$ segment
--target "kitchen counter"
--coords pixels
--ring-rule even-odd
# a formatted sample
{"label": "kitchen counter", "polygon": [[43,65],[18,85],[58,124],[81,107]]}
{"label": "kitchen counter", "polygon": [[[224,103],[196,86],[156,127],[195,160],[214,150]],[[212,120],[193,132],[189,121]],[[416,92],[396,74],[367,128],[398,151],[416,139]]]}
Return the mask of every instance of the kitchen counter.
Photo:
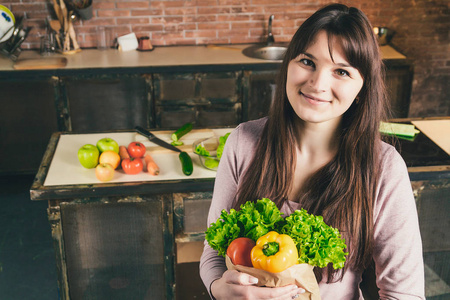
{"label": "kitchen counter", "polygon": [[[166,67],[195,66],[208,65],[264,65],[271,64],[276,65],[280,63],[279,61],[272,61],[253,58],[250,58],[242,54],[242,50],[251,45],[228,45],[224,46],[185,46],[155,47],[153,51],[144,52],[131,50],[133,51],[122,52],[115,49],[102,50],[92,49],[85,49],[78,53],[70,55],[55,54],[49,57],[63,57],[67,58],[67,66],[61,69],[70,70],[97,69],[108,68],[140,68],[153,67],[151,68]],[[388,45],[380,47],[383,59],[388,60],[401,60],[406,59],[406,57]],[[33,59],[46,59],[36,51],[30,50],[28,51],[23,51],[18,60]],[[0,59],[0,72],[7,71],[19,71],[14,70],[12,61],[2,56]]]}

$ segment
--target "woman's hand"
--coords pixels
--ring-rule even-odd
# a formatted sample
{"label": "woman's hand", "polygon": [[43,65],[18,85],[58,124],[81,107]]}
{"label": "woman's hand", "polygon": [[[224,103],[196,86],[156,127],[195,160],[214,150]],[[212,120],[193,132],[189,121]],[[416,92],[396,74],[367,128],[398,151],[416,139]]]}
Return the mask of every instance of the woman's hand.
{"label": "woman's hand", "polygon": [[224,299],[265,299],[288,300],[295,299],[297,294],[304,293],[304,289],[300,288],[295,285],[288,285],[288,286],[272,288],[268,287],[260,287],[256,286],[258,279],[250,275],[234,270],[227,270],[220,279],[215,280],[211,285],[211,293],[217,300]]}

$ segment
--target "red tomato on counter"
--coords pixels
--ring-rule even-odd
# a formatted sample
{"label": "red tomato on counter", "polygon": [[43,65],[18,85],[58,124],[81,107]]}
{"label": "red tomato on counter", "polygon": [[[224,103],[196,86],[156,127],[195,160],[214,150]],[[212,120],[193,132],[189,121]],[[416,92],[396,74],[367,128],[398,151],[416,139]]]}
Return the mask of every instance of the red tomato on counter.
{"label": "red tomato on counter", "polygon": [[128,149],[127,149],[130,156],[134,158],[140,158],[144,157],[146,150],[145,146],[141,143],[137,142],[133,142],[129,144]]}
{"label": "red tomato on counter", "polygon": [[256,244],[251,238],[241,237],[236,239],[231,242],[227,249],[227,256],[230,258],[234,265],[240,265],[249,267],[253,267],[251,257],[251,252],[253,248]]}
{"label": "red tomato on counter", "polygon": [[123,170],[126,174],[130,174],[132,175],[140,173],[143,169],[144,164],[143,163],[142,159],[138,158],[134,158],[133,157],[129,158],[123,159],[121,165]]}

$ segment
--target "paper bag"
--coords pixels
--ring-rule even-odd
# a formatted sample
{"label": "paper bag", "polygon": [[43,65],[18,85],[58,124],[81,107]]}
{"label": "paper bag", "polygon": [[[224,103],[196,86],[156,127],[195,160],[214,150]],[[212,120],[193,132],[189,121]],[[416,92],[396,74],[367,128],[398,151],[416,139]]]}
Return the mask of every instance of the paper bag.
{"label": "paper bag", "polygon": [[291,284],[295,284],[300,287],[306,290],[305,294],[301,294],[295,299],[308,300],[321,300],[320,293],[317,281],[313,271],[313,266],[306,264],[298,264],[278,273],[272,273],[264,270],[233,264],[228,256],[226,256],[226,265],[229,270],[235,270],[246,273],[255,277],[258,278],[258,286],[275,287],[279,287]]}

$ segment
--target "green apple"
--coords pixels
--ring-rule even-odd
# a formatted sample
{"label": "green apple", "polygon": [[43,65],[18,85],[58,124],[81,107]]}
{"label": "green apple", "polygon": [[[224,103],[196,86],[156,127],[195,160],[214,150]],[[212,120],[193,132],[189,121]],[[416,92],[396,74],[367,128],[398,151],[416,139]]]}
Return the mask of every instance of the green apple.
{"label": "green apple", "polygon": [[82,166],[89,169],[94,168],[98,165],[99,157],[100,154],[98,149],[95,145],[89,144],[87,144],[83,146],[78,150],[78,158]]}
{"label": "green apple", "polygon": [[97,147],[100,152],[109,151],[113,151],[117,153],[119,153],[119,147],[118,143],[114,140],[110,138],[106,137],[101,139],[97,142]]}

